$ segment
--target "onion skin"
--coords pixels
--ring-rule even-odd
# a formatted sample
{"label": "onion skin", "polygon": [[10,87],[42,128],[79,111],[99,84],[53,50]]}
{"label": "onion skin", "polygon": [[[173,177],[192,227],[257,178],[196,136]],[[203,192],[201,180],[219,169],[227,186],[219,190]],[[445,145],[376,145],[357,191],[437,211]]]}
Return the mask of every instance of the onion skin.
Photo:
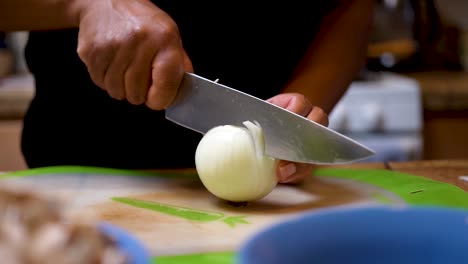
{"label": "onion skin", "polygon": [[271,192],[276,186],[278,182],[276,174],[277,160],[264,155],[264,139],[261,127],[246,120],[243,124],[247,127],[242,127],[227,125],[215,127],[208,131],[200,141],[196,151],[195,158],[197,172],[202,182],[209,192],[221,199],[234,202],[247,202],[261,199]]}

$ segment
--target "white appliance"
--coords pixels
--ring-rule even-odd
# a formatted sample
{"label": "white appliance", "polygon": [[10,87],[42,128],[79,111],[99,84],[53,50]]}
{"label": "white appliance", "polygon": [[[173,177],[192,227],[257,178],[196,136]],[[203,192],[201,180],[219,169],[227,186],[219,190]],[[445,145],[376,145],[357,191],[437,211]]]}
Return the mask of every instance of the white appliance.
{"label": "white appliance", "polygon": [[423,124],[422,103],[419,84],[416,80],[398,74],[387,72],[380,72],[376,73],[366,73],[365,79],[354,81],[330,114],[330,122],[329,127],[367,146],[375,151],[376,155],[362,162],[377,161],[402,161],[417,160],[422,158],[423,148],[422,132]]}

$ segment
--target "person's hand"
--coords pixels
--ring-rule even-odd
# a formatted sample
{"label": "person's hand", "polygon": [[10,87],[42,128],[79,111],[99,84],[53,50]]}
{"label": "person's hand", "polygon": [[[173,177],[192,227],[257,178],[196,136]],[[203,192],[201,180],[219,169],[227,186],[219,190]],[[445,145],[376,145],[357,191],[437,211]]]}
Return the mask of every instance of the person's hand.
{"label": "person's hand", "polygon": [[163,11],[147,0],[102,0],[98,1],[85,1],[89,4],[80,11],[78,50],[79,56],[86,65],[93,82],[108,93],[111,97],[120,100],[127,100],[132,104],[139,105],[145,103],[150,109],[159,110],[167,108],[175,97],[184,73],[193,71],[191,63],[183,47],[176,23]]}
{"label": "person's hand", "polygon": [[[269,102],[283,108],[300,115],[325,126],[328,126],[328,116],[320,107],[313,106],[307,98],[301,94],[293,93],[283,93],[275,96],[267,100]],[[278,167],[277,171],[278,183],[299,183],[307,177],[311,175],[313,165],[311,164],[288,162],[290,161],[280,161]]]}

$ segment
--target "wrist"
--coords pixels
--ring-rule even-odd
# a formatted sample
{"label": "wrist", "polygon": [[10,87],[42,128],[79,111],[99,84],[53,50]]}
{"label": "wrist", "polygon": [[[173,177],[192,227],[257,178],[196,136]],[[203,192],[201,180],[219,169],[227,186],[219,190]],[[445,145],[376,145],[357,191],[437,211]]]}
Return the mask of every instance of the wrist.
{"label": "wrist", "polygon": [[[68,23],[75,27],[79,27],[80,23],[80,22],[85,15],[90,6],[93,2],[93,0],[73,0],[69,1],[65,0],[66,4],[65,11],[64,13],[67,17]],[[100,2],[102,0],[96,0],[96,2]]]}

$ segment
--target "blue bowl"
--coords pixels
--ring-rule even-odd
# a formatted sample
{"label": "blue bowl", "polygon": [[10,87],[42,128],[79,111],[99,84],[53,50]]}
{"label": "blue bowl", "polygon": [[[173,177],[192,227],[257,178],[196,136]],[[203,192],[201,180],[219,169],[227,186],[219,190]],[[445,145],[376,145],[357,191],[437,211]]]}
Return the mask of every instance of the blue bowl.
{"label": "blue bowl", "polygon": [[237,263],[244,264],[306,263],[329,264],[333,263],[360,264],[377,263],[382,264],[393,263],[404,264],[427,263],[468,263],[468,210],[431,207],[408,207],[402,208],[380,207],[357,209],[329,209],[285,221],[268,228],[254,235],[240,248]]}
{"label": "blue bowl", "polygon": [[101,223],[98,228],[105,234],[112,238],[116,241],[117,245],[130,259],[130,264],[146,264],[151,263],[151,258],[149,253],[142,243],[129,233],[126,231],[111,224],[107,223]]}

